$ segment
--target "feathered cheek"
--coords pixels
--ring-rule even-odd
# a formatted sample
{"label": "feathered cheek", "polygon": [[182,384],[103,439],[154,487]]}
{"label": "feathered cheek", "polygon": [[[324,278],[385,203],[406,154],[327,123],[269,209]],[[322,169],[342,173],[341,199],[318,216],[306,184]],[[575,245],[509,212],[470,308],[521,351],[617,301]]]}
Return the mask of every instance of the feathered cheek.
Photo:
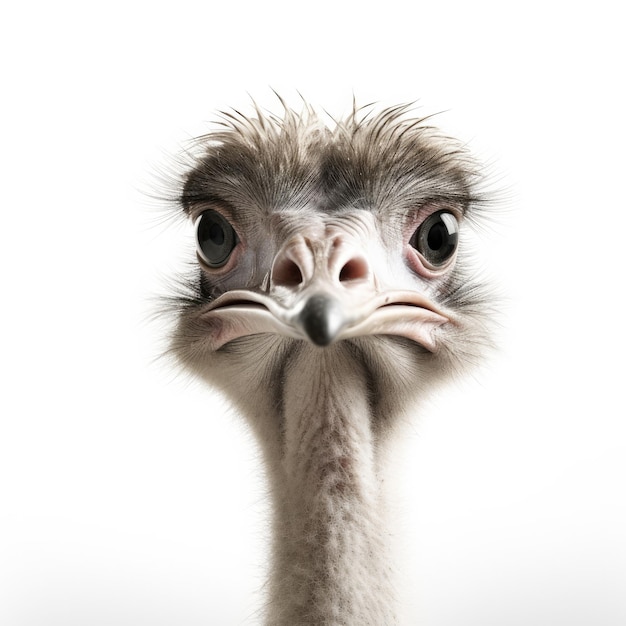
{"label": "feathered cheek", "polygon": [[205,359],[209,353],[215,352],[229,342],[238,337],[242,334],[240,326],[237,319],[230,319],[226,316],[212,316],[202,312],[188,330],[191,339],[190,343],[194,348],[194,354],[201,360]]}

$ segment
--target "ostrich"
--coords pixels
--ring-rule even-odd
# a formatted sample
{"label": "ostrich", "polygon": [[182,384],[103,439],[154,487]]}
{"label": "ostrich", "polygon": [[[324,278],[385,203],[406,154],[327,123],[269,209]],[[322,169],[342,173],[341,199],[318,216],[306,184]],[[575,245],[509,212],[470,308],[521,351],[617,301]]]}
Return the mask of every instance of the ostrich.
{"label": "ostrich", "polygon": [[477,168],[463,146],[412,115],[408,105],[380,110],[355,107],[345,119],[326,123],[309,104],[299,113],[285,105],[281,117],[254,108],[254,114],[224,113],[214,130],[196,141],[200,149],[181,180],[176,203],[195,226],[196,252],[193,272],[175,298],[176,321],[171,340],[171,352],[182,367],[222,391],[246,418],[262,450],[273,506],[273,543],[264,620],[271,626],[384,626],[400,623],[389,547],[383,474],[400,425],[407,422],[408,411],[441,381],[477,361],[488,341],[485,290],[468,269],[462,230],[478,216],[482,205]]}

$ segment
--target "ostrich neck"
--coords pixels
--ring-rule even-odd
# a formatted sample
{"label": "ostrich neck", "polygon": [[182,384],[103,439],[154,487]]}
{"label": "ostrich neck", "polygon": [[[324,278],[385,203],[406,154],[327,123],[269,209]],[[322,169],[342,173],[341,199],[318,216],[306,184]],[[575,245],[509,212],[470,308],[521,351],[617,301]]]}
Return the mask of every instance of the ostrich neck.
{"label": "ostrich neck", "polygon": [[388,532],[384,524],[376,445],[371,426],[373,418],[369,404],[365,373],[359,363],[337,346],[324,349],[307,348],[296,357],[285,380],[283,404],[284,424],[284,445],[281,463],[276,472],[274,490],[277,510],[274,543],[274,558],[268,621],[273,626],[315,625],[334,626],[378,626],[395,624],[391,578],[385,538]]}

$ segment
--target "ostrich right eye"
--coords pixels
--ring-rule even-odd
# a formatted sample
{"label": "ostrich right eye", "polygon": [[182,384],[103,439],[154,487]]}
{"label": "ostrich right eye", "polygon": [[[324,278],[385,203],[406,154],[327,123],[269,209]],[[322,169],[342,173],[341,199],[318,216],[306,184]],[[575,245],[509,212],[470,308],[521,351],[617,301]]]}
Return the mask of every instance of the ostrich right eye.
{"label": "ostrich right eye", "polygon": [[442,210],[427,217],[414,234],[409,243],[434,267],[439,267],[445,264],[455,253],[458,243],[459,224],[457,219],[452,213]]}
{"label": "ostrich right eye", "polygon": [[220,268],[226,264],[238,242],[238,239],[235,231],[229,222],[218,212],[213,210],[207,210],[201,214],[196,223],[196,237],[198,253],[203,261],[211,268]]}

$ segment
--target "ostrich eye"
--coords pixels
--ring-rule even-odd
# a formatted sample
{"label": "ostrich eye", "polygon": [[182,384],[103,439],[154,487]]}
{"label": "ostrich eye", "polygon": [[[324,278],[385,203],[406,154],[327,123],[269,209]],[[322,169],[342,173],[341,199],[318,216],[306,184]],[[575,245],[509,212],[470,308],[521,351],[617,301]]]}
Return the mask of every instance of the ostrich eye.
{"label": "ostrich eye", "polygon": [[410,240],[410,244],[433,266],[441,266],[453,256],[458,244],[459,223],[452,213],[445,211],[439,211],[426,218],[416,231]]}
{"label": "ostrich eye", "polygon": [[201,214],[196,223],[196,236],[198,252],[204,262],[211,268],[218,268],[225,265],[238,242],[237,236],[233,228],[227,220],[218,212],[211,210],[207,210]]}

